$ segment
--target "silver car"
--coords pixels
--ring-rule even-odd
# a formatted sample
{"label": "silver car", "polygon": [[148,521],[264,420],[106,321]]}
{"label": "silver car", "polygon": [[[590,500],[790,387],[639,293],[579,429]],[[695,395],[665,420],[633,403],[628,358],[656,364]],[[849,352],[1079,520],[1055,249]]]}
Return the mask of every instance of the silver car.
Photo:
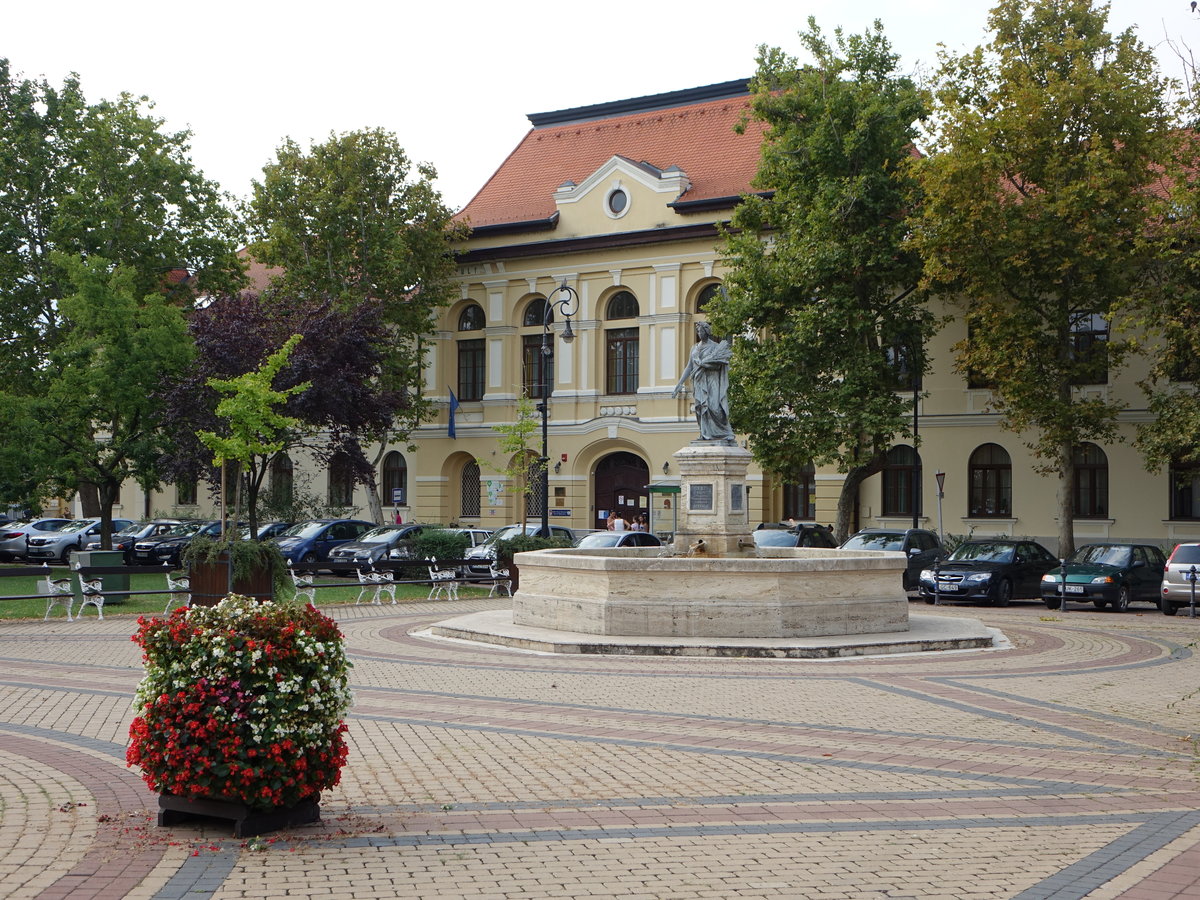
{"label": "silver car", "polygon": [[[92,537],[101,534],[101,521],[98,517],[69,522],[56,531],[48,531],[29,537],[27,556],[30,560],[48,561],[55,560],[67,564],[72,554],[82,549]],[[112,531],[119,531],[133,524],[132,520],[122,519],[112,519]]]}
{"label": "silver car", "polygon": [[0,527],[0,561],[9,561],[26,557],[28,536],[43,532],[56,530],[72,520],[61,518],[40,518],[26,521],[7,523]]}
{"label": "silver car", "polygon": [[1167,615],[1175,615],[1180,608],[1189,608],[1195,595],[1198,611],[1200,607],[1200,562],[1200,543],[1184,543],[1178,545],[1168,558],[1162,581],[1158,600],[1160,610]]}

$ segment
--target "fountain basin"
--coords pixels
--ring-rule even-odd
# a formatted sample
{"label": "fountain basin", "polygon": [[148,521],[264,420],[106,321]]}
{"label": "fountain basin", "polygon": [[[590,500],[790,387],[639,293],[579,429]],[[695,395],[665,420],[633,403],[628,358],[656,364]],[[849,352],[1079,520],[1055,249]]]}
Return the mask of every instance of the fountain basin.
{"label": "fountain basin", "polygon": [[662,557],[659,550],[582,550],[571,548],[517,554],[515,561],[520,571],[520,588],[513,599],[513,625],[597,635],[673,637],[780,638],[903,632],[909,629],[908,600],[902,589],[903,553],[879,551],[847,551],[812,548],[763,548],[758,555],[682,556]]}

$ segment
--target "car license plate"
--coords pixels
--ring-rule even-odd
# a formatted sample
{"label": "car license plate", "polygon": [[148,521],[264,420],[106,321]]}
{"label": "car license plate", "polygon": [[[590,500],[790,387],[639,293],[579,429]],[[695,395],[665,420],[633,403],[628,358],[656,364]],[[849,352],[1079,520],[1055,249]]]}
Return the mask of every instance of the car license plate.
{"label": "car license plate", "polygon": [[1084,587],[1081,585],[1066,585],[1065,589],[1067,593],[1076,594],[1084,594]]}
{"label": "car license plate", "polygon": [[960,589],[958,583],[948,582],[938,582],[938,590],[942,592],[956,592]]}

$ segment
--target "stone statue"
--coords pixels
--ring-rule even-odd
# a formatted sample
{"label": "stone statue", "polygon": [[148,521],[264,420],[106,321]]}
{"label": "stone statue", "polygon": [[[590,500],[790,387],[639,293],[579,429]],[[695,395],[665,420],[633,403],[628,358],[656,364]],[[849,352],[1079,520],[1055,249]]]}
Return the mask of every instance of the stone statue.
{"label": "stone statue", "polygon": [[729,423],[728,396],[728,367],[731,356],[731,348],[728,341],[715,339],[707,322],[698,322],[695,326],[697,341],[690,354],[689,360],[671,396],[676,397],[687,379],[691,378],[695,412],[701,439],[734,443],[735,439]]}

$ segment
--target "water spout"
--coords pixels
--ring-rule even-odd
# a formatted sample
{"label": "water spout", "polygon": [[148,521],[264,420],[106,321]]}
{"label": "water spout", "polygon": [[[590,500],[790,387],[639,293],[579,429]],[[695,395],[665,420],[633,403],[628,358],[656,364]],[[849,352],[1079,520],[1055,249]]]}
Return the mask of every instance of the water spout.
{"label": "water spout", "polygon": [[687,557],[702,556],[707,556],[707,545],[703,539],[698,539],[695,543],[691,545],[686,554]]}

